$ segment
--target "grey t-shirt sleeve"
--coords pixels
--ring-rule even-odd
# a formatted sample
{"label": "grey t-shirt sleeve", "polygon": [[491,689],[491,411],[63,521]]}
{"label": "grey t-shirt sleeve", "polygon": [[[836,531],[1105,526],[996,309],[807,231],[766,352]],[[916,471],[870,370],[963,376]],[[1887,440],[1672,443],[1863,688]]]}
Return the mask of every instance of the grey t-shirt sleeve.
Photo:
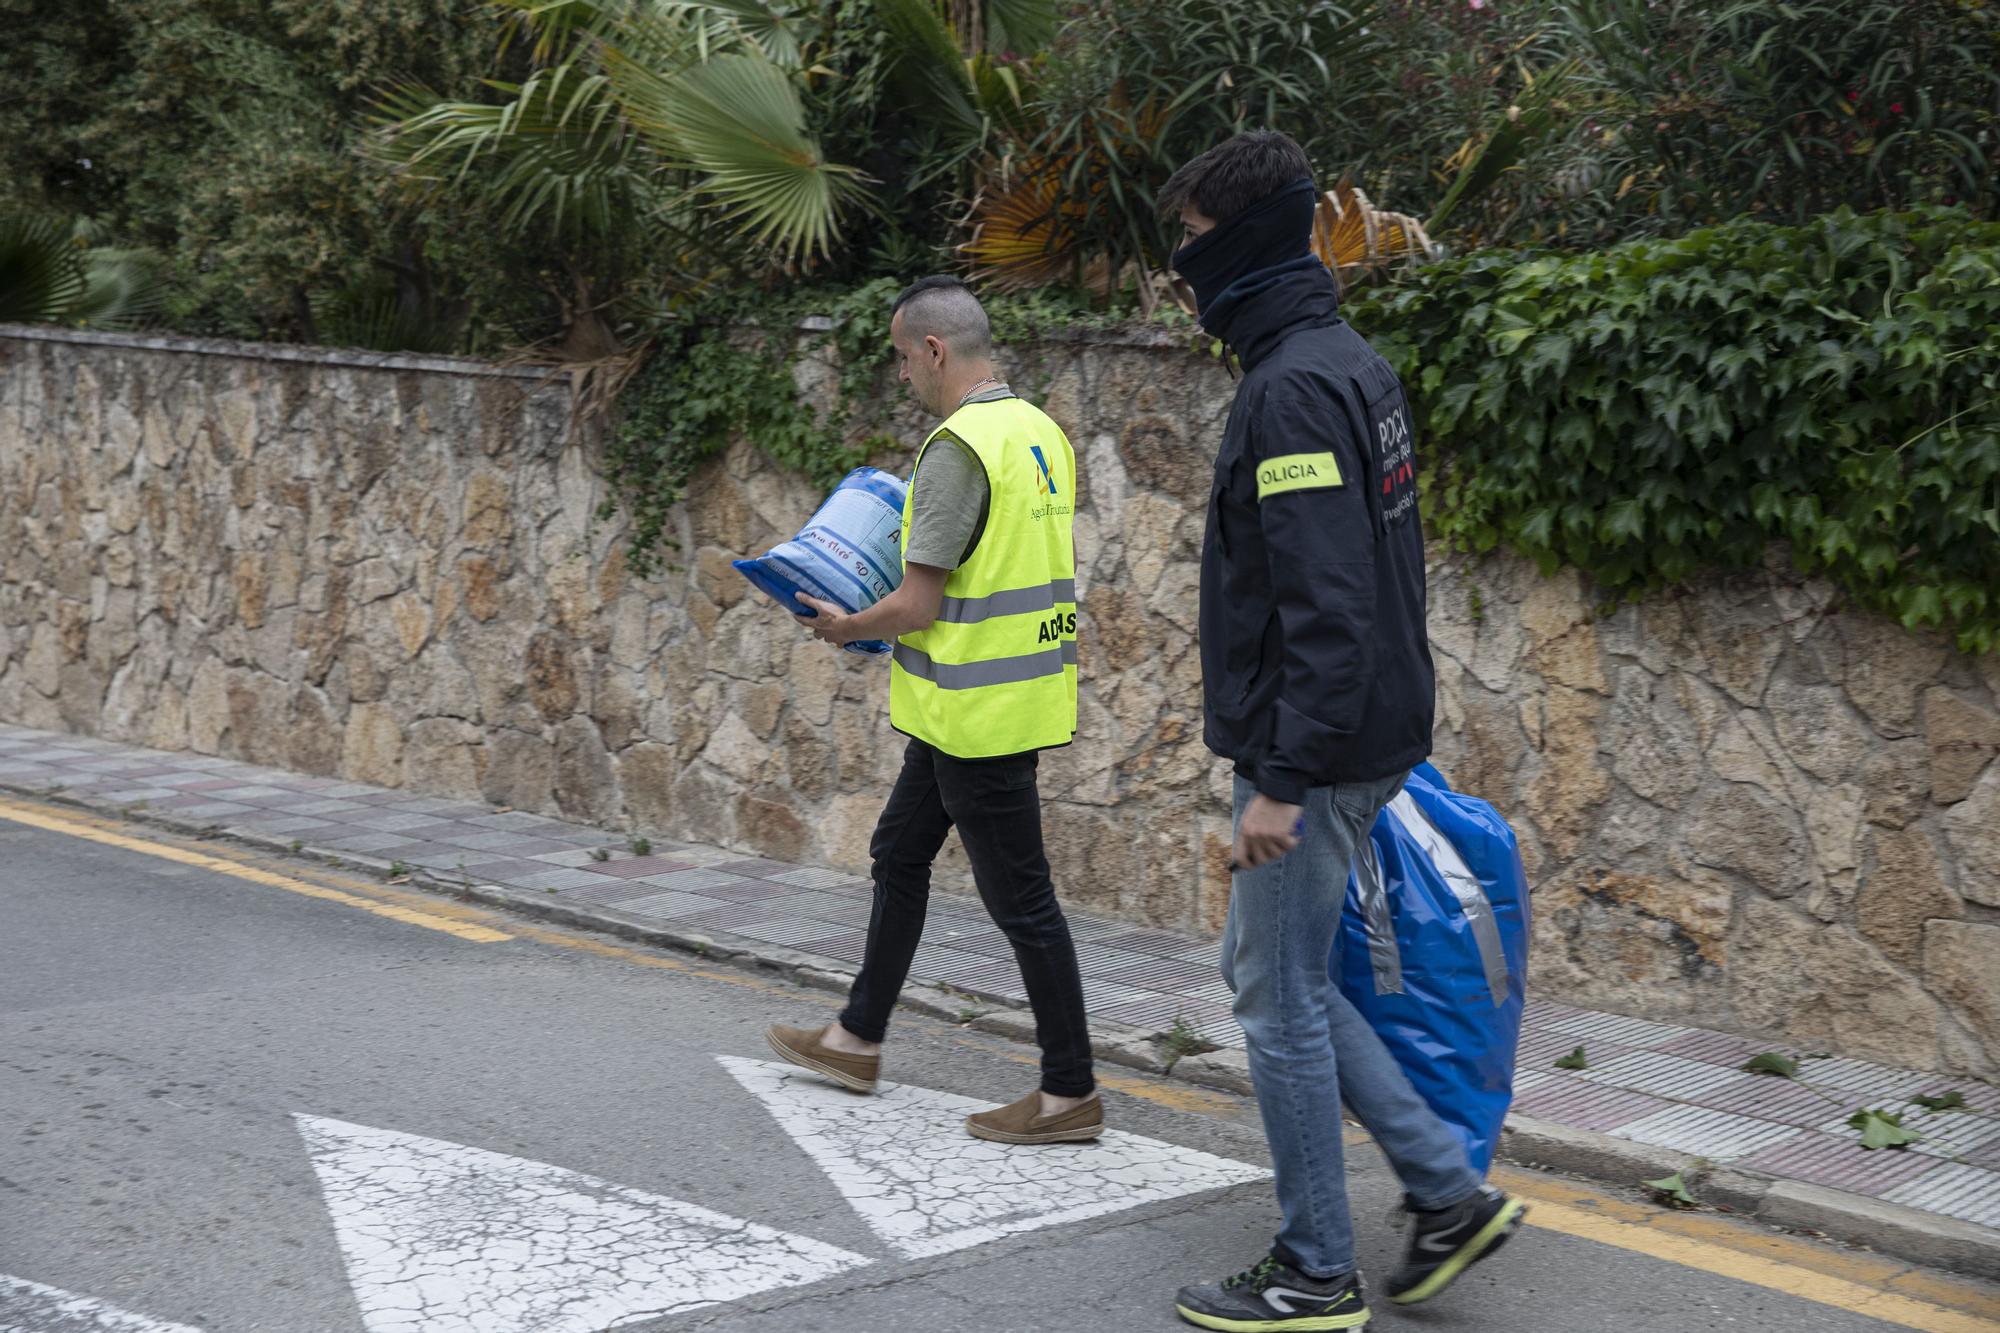
{"label": "grey t-shirt sleeve", "polygon": [[989,484],[982,465],[963,442],[944,434],[924,451],[912,481],[908,501],[913,506],[910,530],[904,561],[950,570],[959,567],[972,552],[987,513]]}

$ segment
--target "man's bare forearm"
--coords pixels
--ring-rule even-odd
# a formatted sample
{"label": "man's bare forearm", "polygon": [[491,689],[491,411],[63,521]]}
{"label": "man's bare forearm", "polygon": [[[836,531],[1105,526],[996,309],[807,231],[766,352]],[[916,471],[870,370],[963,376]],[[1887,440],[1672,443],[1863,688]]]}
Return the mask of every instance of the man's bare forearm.
{"label": "man's bare forearm", "polygon": [[849,618],[846,627],[855,640],[891,640],[926,628],[934,621],[935,615],[917,604],[917,598],[911,595],[908,585],[903,585],[879,602]]}
{"label": "man's bare forearm", "polygon": [[942,604],[942,593],[949,572],[941,568],[920,564],[905,565],[904,576],[897,588],[875,605],[847,619],[841,630],[848,640],[889,640],[926,629],[936,621]]}

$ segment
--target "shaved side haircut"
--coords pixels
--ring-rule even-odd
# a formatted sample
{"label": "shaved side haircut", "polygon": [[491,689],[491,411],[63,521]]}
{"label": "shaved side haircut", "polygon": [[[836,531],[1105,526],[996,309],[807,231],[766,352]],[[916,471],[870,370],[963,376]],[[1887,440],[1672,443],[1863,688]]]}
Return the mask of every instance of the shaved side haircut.
{"label": "shaved side haircut", "polygon": [[918,342],[927,337],[937,337],[952,353],[965,357],[986,357],[992,352],[991,323],[978,298],[962,280],[948,275],[933,275],[914,282],[898,298],[891,312],[892,318],[900,312],[907,335]]}

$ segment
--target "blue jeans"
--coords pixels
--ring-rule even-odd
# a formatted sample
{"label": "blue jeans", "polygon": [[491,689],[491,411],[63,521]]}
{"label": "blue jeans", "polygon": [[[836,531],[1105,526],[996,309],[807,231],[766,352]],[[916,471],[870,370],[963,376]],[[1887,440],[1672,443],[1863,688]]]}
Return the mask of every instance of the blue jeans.
{"label": "blue jeans", "polygon": [[[1234,992],[1234,1012],[1245,1033],[1248,1062],[1274,1164],[1282,1221],[1275,1252],[1309,1275],[1323,1278],[1355,1269],[1353,1230],[1346,1188],[1340,1104],[1344,1099],[1386,1155],[1415,1207],[1438,1210],[1470,1197],[1482,1184],[1461,1143],[1415,1091],[1379,1037],[1344,996],[1329,969],[1353,854],[1382,807],[1397,794],[1407,774],[1383,780],[1309,789],[1303,810],[1304,832],[1297,848],[1279,860],[1235,875],[1221,955],[1222,974]],[[1239,822],[1256,790],[1240,775],[1235,782],[1235,814]]]}

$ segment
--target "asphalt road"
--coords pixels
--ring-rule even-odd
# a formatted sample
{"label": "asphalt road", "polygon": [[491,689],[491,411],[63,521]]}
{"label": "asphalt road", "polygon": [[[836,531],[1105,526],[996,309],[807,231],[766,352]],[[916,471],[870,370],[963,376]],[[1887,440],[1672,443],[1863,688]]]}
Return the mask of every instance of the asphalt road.
{"label": "asphalt road", "polygon": [[[91,821],[99,840],[15,822],[0,816],[0,1332],[241,1333],[566,1333],[571,1330],[891,1331],[1172,1330],[1174,1288],[1246,1266],[1267,1246],[1274,1216],[1252,1111],[1238,1100],[1116,1070],[1110,1122],[1130,1136],[1096,1154],[976,1146],[953,1131],[965,1103],[1011,1101],[1033,1085],[1031,1054],[1008,1042],[910,1016],[895,1027],[886,1076],[908,1087],[871,1102],[782,1075],[767,1062],[766,1024],[824,1020],[833,998],[810,990],[146,830]],[[1885,1320],[1776,1289],[1773,1272],[1836,1289],[1843,1256],[1716,1219],[1690,1264],[1537,1226],[1420,1312],[1377,1310],[1380,1326],[1488,1333],[1675,1333],[1708,1328],[1824,1331],[1995,1326]],[[1398,1241],[1385,1219],[1399,1191],[1365,1145],[1350,1156],[1364,1273],[1386,1273]],[[1591,1190],[1550,1177],[1532,1191],[1588,1219],[1598,1214]],[[247,873],[188,862],[206,854],[241,862]]]}

